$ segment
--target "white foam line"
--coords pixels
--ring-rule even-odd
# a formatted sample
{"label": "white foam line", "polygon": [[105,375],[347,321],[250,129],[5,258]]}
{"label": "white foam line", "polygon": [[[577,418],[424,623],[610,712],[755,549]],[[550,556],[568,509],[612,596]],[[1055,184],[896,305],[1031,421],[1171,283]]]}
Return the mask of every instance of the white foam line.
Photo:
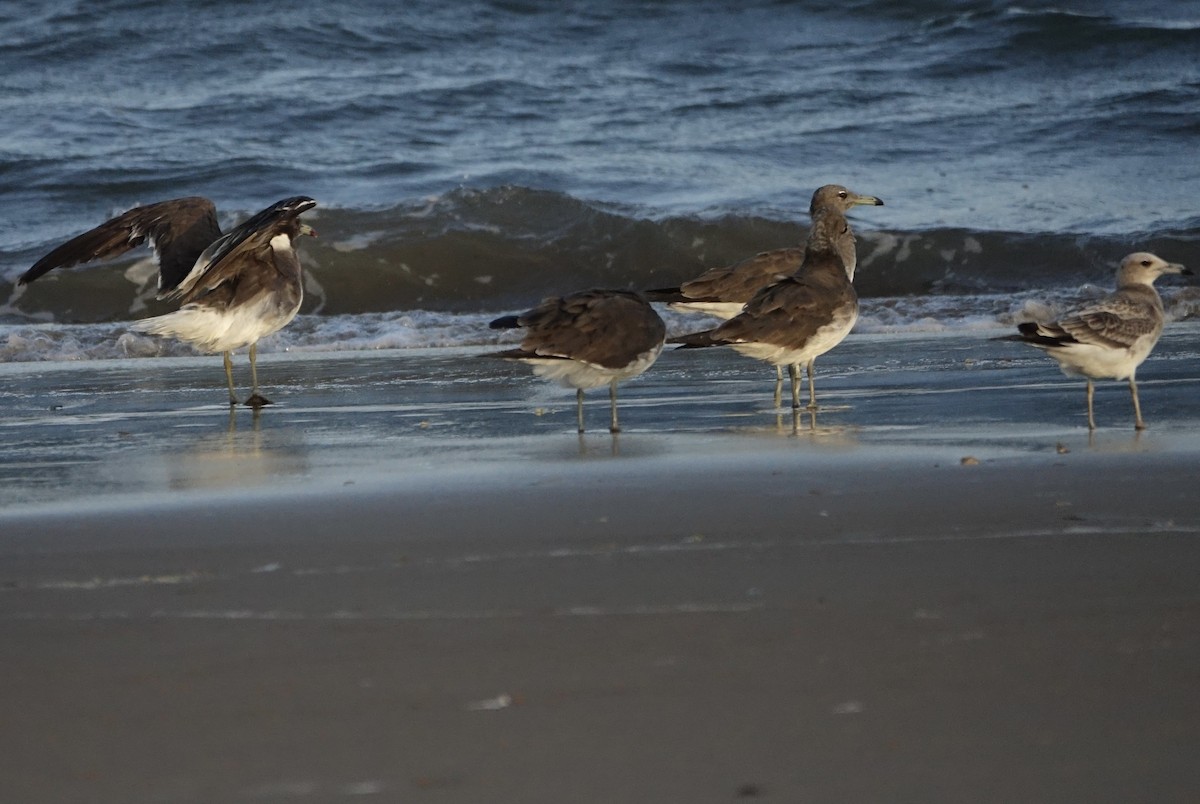
{"label": "white foam line", "polygon": [[367,780],[357,782],[330,784],[323,785],[313,781],[293,781],[271,782],[251,787],[243,791],[241,797],[256,798],[303,798],[327,795],[331,792],[339,796],[372,796],[386,791],[388,785],[378,780]]}
{"label": "white foam line", "polygon": [[319,621],[330,622],[353,621],[396,621],[417,622],[505,620],[548,617],[557,618],[583,618],[669,616],[709,614],[743,614],[765,609],[763,603],[710,603],[685,602],[676,604],[644,605],[621,607],[571,606],[548,610],[490,610],[457,612],[440,610],[382,611],[373,612],[340,610],[314,613],[283,610],[218,609],[182,610],[156,610],[146,613],[127,611],[102,611],[59,614],[46,612],[21,612],[2,615],[0,619],[11,621],[76,621],[83,622],[113,620],[273,621]]}
{"label": "white foam line", "polygon": [[741,550],[759,551],[784,548],[797,549],[824,547],[845,547],[996,540],[1011,540],[1081,536],[1157,535],[1166,534],[1200,534],[1200,525],[1179,525],[1170,522],[1115,526],[1070,525],[1065,527],[984,533],[939,534],[906,537],[845,535],[837,538],[796,541],[777,539],[749,541],[691,541],[667,544],[642,544],[609,548],[564,548],[516,553],[474,554],[463,557],[424,562],[427,564],[490,563],[536,559],[568,559],[698,552],[715,552]]}
{"label": "white foam line", "polygon": [[497,564],[517,561],[546,560],[556,561],[625,556],[639,557],[691,553],[854,547],[888,545],[1059,538],[1086,536],[1169,535],[1200,535],[1200,525],[1179,525],[1172,522],[1111,526],[1068,525],[1063,527],[987,533],[943,534],[905,537],[885,536],[842,536],[837,538],[796,541],[777,539],[749,541],[717,541],[689,540],[666,544],[637,544],[620,547],[580,548],[554,548],[533,551],[481,554],[370,565],[341,565],[330,567],[303,567],[285,570],[281,563],[275,562],[235,573],[190,572],[110,578],[55,579],[1,586],[0,592],[40,591],[94,591],[142,586],[169,586],[225,582],[252,575],[275,574],[284,571],[297,578],[306,578],[390,572],[416,566],[457,566],[473,564]]}
{"label": "white foam line", "polygon": [[219,577],[208,573],[190,572],[150,576],[106,578],[93,578],[81,580],[51,580],[38,582],[25,587],[42,590],[75,590],[90,591],[100,589],[141,586],[174,585],[181,585],[213,580]]}

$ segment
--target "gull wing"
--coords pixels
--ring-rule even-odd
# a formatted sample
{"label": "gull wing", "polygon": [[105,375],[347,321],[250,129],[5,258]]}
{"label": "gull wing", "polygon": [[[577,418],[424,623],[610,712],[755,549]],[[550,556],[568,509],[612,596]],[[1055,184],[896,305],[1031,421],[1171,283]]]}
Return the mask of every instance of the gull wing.
{"label": "gull wing", "polygon": [[180,299],[186,303],[239,276],[248,265],[259,263],[274,264],[270,252],[272,239],[290,227],[294,218],[303,212],[316,206],[316,200],[303,196],[296,196],[278,202],[256,214],[213,242],[199,255],[191,269],[173,289],[161,294],[159,298]]}
{"label": "gull wing", "polygon": [[28,284],[52,270],[116,257],[148,241],[154,248],[159,265],[159,291],[169,291],[179,284],[205,249],[221,236],[214,205],[207,199],[200,197],[187,197],[136,207],[62,244],[40,259],[18,279],[18,285]]}
{"label": "gull wing", "polygon": [[662,344],[665,336],[665,326],[661,318],[639,294],[621,290],[588,290],[564,297],[546,299],[542,304],[518,317],[518,324],[527,329],[520,350],[503,355],[514,357],[545,357],[575,360],[608,368],[624,368],[644,353]]}
{"label": "gull wing", "polygon": [[1082,309],[1056,323],[1058,328],[1076,342],[1113,348],[1130,348],[1140,338],[1152,334],[1162,326],[1162,318],[1158,311],[1143,303],[1116,295],[1094,305]]}

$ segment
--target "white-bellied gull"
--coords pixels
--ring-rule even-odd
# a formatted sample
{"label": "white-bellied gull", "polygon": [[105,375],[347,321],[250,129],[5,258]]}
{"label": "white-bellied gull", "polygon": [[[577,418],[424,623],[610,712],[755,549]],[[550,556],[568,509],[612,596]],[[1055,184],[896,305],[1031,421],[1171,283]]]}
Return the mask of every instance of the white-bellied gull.
{"label": "white-bellied gull", "polygon": [[849,227],[841,210],[827,209],[815,216],[806,244],[802,267],[799,271],[759,291],[745,306],[742,312],[713,329],[669,339],[685,348],[728,345],[741,353],[780,367],[788,366],[792,387],[792,408],[799,409],[799,365],[804,364],[808,371],[809,409],[816,410],[814,375],[815,359],[838,345],[851,330],[858,317],[858,300],[839,250],[839,243],[844,242]]}
{"label": "white-bellied gull", "polygon": [[[647,299],[666,303],[674,310],[709,314],[725,319],[735,317],[760,290],[798,271],[803,263],[805,250],[802,246],[765,251],[733,264],[711,269],[677,287],[645,291]],[[841,185],[832,184],[819,187],[812,195],[809,212],[812,220],[830,209],[845,214],[856,206],[882,206],[884,202],[879,197],[858,194]],[[849,279],[853,280],[857,264],[856,243],[853,232],[848,224],[836,242],[836,251],[841,258]],[[782,385],[782,368],[776,366],[775,407],[781,405]]]}
{"label": "white-bellied gull", "polygon": [[489,355],[531,364],[534,374],[576,389],[578,432],[584,432],[583,398],[585,389],[609,385],[611,411],[610,432],[619,432],[617,409],[617,383],[640,375],[654,363],[663,348],[666,331],[662,319],[640,294],[631,291],[593,289],[564,296],[547,298],[538,306],[519,315],[502,317],[491,322],[492,329],[523,328],[525,332],[521,347]]}
{"label": "white-bellied gull", "polygon": [[159,264],[159,298],[181,301],[178,311],[136,322],[132,330],[174,337],[209,352],[222,352],[231,406],[238,403],[233,381],[231,351],[248,345],[253,394],[244,403],[255,408],[272,403],[258,392],[255,351],[258,340],[281,329],[297,315],[303,297],[302,270],[292,242],[295,237],[316,233],[297,217],[317,204],[312,198],[298,196],[282,200],[255,215],[226,234],[221,233],[212,202],[200,197],[181,198],[138,207],[108,221],[54,249],[21,276],[18,284],[28,284],[51,270],[117,256],[148,241],[154,246]]}
{"label": "white-bellied gull", "polygon": [[1029,322],[1018,325],[1020,334],[1006,338],[1024,342],[1040,349],[1057,361],[1065,375],[1085,377],[1087,385],[1087,412],[1089,430],[1096,430],[1093,409],[1094,379],[1128,379],[1137,430],[1146,429],[1141,413],[1135,376],[1137,368],[1145,361],[1160,338],[1164,325],[1164,310],[1161,299],[1152,283],[1163,274],[1191,275],[1192,271],[1179,264],[1166,262],[1152,253],[1138,252],[1126,256],[1122,261],[1116,275],[1116,291],[1102,300],[1078,309],[1052,323]]}

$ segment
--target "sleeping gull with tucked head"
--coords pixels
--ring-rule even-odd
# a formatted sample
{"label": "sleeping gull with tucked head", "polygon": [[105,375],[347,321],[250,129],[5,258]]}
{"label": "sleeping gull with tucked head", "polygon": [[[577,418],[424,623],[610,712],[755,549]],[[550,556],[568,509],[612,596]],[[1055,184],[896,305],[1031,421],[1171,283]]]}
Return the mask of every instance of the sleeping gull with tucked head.
{"label": "sleeping gull with tucked head", "polygon": [[525,333],[520,347],[488,355],[528,363],[536,375],[576,389],[578,432],[584,432],[583,400],[585,389],[609,385],[611,413],[610,432],[619,433],[617,410],[617,383],[644,373],[657,359],[663,347],[666,329],[662,319],[640,295],[631,291],[593,289],[564,296],[547,298],[539,306],[521,314],[495,319],[489,326],[494,329],[523,328]]}
{"label": "sleeping gull with tucked head", "polygon": [[1148,356],[1160,338],[1164,325],[1164,310],[1161,299],[1152,283],[1163,274],[1191,275],[1192,271],[1177,263],[1169,263],[1151,253],[1139,252],[1125,256],[1117,272],[1116,291],[1099,302],[1083,307],[1052,323],[1023,323],[1018,326],[1020,334],[1005,339],[1022,341],[1042,350],[1057,361],[1065,375],[1085,377],[1087,385],[1087,412],[1089,430],[1096,430],[1093,412],[1094,379],[1128,379],[1137,430],[1146,429],[1141,413],[1135,376],[1136,370]]}

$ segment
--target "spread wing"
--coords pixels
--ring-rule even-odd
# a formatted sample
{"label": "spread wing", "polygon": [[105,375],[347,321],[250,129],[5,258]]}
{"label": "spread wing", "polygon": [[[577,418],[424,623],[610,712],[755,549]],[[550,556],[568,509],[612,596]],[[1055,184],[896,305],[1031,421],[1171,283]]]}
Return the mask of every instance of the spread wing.
{"label": "spread wing", "polygon": [[116,257],[148,241],[154,247],[159,265],[159,290],[166,291],[173,289],[186,275],[201,254],[221,233],[213,203],[202,197],[185,197],[134,208],[62,244],[40,259],[18,279],[18,284],[28,284],[55,268],[67,267]]}
{"label": "spread wing", "polygon": [[275,266],[271,241],[276,236],[293,232],[296,217],[303,212],[316,206],[316,202],[309,197],[297,196],[280,201],[261,211],[210,244],[198,257],[185,277],[170,291],[160,294],[160,298],[180,299],[184,304],[193,301],[238,278],[246,271]]}

